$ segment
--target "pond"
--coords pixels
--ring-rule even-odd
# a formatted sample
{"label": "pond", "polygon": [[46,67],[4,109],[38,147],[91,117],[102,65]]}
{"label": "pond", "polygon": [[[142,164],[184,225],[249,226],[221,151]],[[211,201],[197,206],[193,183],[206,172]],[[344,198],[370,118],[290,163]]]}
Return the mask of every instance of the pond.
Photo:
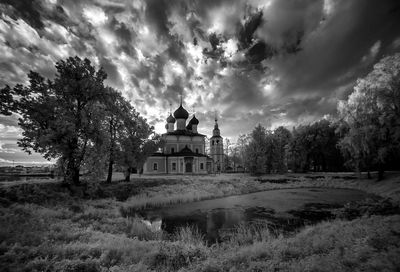
{"label": "pond", "polygon": [[159,226],[168,233],[172,233],[179,227],[190,225],[195,226],[205,237],[211,243],[221,240],[221,234],[226,230],[232,229],[240,223],[252,223],[262,221],[263,224],[268,224],[272,229],[287,232],[293,231],[306,224],[314,223],[328,219],[333,218],[332,209],[341,207],[346,203],[352,201],[358,201],[366,198],[368,194],[359,190],[343,189],[321,188],[301,188],[299,189],[283,189],[259,192],[248,194],[182,204],[177,204],[155,210],[147,211],[144,215],[146,219],[146,223]]}

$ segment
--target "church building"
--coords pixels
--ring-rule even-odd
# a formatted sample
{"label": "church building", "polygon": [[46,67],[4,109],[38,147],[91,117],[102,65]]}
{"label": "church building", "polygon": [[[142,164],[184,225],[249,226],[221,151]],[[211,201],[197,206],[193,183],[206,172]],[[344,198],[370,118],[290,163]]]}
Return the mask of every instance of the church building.
{"label": "church building", "polygon": [[144,174],[207,174],[222,171],[223,161],[223,145],[217,121],[216,119],[213,134],[210,140],[210,154],[206,155],[206,135],[200,134],[197,129],[200,121],[193,115],[189,122],[186,124],[189,114],[183,107],[181,102],[179,108],[167,118],[166,131],[162,136],[165,144],[162,150],[151,155],[144,164],[143,171]]}
{"label": "church building", "polygon": [[224,158],[223,143],[223,139],[220,135],[220,131],[218,127],[217,117],[216,119],[215,117],[215,123],[213,131],[213,135],[210,139],[210,155],[213,160],[214,164],[214,171],[217,172],[222,172],[224,169]]}

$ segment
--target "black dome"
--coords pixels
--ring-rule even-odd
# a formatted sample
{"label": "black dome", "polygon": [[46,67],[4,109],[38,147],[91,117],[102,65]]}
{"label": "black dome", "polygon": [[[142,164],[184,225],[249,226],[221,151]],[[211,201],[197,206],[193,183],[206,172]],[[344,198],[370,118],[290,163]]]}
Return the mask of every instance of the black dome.
{"label": "black dome", "polygon": [[189,116],[188,112],[182,107],[182,105],[180,105],[180,106],[174,113],[174,117],[177,119],[187,119]]}
{"label": "black dome", "polygon": [[175,123],[176,121],[176,120],[172,115],[171,113],[167,119],[167,123]]}
{"label": "black dome", "polygon": [[194,114],[193,117],[190,121],[191,124],[194,125],[198,125],[199,123],[199,121],[195,116]]}

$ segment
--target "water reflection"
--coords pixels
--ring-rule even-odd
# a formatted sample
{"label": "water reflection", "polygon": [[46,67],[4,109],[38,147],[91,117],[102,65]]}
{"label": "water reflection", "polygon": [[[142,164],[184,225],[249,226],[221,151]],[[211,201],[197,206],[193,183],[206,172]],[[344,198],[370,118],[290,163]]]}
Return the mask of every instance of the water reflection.
{"label": "water reflection", "polygon": [[301,188],[297,189],[285,189],[260,192],[243,195],[233,196],[217,199],[207,200],[183,204],[178,204],[155,210],[148,211],[144,214],[147,220],[157,218],[162,219],[161,225],[161,229],[169,233],[174,233],[177,228],[184,227],[191,225],[197,228],[205,237],[210,242],[220,241],[221,237],[220,233],[228,231],[240,224],[252,224],[256,222],[258,224],[267,225],[270,230],[280,232],[291,232],[306,224],[311,224],[330,219],[334,216],[332,210],[342,206],[349,201],[357,201],[365,198],[367,194],[361,191],[345,189],[320,189]]}
{"label": "water reflection", "polygon": [[[215,209],[204,212],[199,210],[190,215],[180,216],[165,216],[157,221],[144,220],[147,225],[153,227],[155,222],[161,226],[161,229],[169,233],[174,233],[179,227],[185,227],[190,225],[195,227],[204,235],[206,240],[211,243],[215,243],[217,241],[221,241],[221,233],[232,230],[242,223],[254,223],[256,222],[266,224],[273,229],[276,229],[278,224],[293,227],[290,223],[298,220],[295,220],[288,215],[281,214],[278,217],[273,210],[262,207],[253,207],[244,209],[240,208],[222,209]],[[299,227],[297,223],[295,227]]]}

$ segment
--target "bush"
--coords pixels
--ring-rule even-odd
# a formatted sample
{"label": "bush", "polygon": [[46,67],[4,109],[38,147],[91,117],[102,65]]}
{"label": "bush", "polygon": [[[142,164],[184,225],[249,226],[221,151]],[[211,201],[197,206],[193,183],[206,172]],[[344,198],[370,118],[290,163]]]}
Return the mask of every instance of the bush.
{"label": "bush", "polygon": [[250,223],[242,223],[238,225],[235,229],[221,232],[221,239],[230,246],[232,245],[237,246],[252,244],[256,242],[265,242],[270,240],[276,237],[270,230],[271,226],[269,226],[267,221],[263,221],[259,220],[261,221]]}
{"label": "bush", "polygon": [[367,198],[367,199],[361,201],[348,203],[342,208],[336,210],[336,217],[343,219],[352,220],[362,216],[381,215],[389,215],[400,214],[400,207],[388,199]]}
{"label": "bush", "polygon": [[207,255],[207,248],[203,247],[198,247],[191,245],[184,244],[180,242],[171,243],[169,242],[161,242],[157,251],[152,253],[148,255],[144,262],[152,269],[159,271],[176,271],[182,268],[189,266],[190,264],[198,262],[205,259]]}

